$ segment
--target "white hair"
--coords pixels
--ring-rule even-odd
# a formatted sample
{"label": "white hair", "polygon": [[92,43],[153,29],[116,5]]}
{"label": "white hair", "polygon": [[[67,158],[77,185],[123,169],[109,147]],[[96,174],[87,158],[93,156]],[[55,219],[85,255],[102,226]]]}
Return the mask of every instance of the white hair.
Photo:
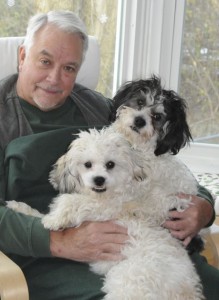
{"label": "white hair", "polygon": [[86,32],[86,28],[82,20],[74,13],[70,11],[50,11],[47,13],[41,13],[37,14],[30,18],[27,29],[25,39],[23,45],[27,53],[32,46],[34,41],[35,34],[43,27],[48,24],[52,24],[61,30],[68,33],[77,34],[80,36],[83,43],[83,57],[84,59],[88,46],[88,36]]}

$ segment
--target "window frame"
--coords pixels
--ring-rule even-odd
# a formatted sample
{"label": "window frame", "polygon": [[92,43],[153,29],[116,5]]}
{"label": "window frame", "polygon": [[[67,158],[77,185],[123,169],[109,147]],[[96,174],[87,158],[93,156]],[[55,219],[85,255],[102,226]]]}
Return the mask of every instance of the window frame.
{"label": "window frame", "polygon": [[116,39],[116,54],[114,68],[114,91],[125,81],[149,76],[153,73],[158,74],[163,78],[166,88],[178,89],[178,77],[180,65],[180,57],[182,38],[184,16],[185,4],[185,0],[178,1],[174,0],[120,0],[118,4],[117,36]]}

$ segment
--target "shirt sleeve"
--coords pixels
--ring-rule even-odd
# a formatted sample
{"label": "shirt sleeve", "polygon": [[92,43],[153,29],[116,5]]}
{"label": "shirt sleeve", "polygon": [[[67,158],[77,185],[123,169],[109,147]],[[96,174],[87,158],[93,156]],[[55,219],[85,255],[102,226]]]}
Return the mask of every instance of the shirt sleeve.
{"label": "shirt sleeve", "polygon": [[214,201],[214,199],[209,191],[204,187],[200,185],[198,185],[198,191],[197,196],[198,196],[204,199],[210,203],[212,205],[213,209],[213,215],[211,219],[207,225],[205,226],[207,227],[211,226],[213,223],[215,219]]}
{"label": "shirt sleeve", "polygon": [[3,152],[0,147],[0,250],[6,253],[12,254],[16,254],[24,256],[41,257],[51,257],[50,248],[50,235],[49,230],[45,229],[42,224],[40,218],[33,217],[29,216],[19,213],[13,211],[5,206],[4,195],[3,191],[5,187],[4,176],[3,159]]}
{"label": "shirt sleeve", "polygon": [[0,208],[0,248],[3,252],[11,254],[17,254],[22,256],[41,257],[51,257],[50,248],[50,237],[49,230],[45,229],[42,224],[40,218],[25,215],[14,211],[2,205]]}

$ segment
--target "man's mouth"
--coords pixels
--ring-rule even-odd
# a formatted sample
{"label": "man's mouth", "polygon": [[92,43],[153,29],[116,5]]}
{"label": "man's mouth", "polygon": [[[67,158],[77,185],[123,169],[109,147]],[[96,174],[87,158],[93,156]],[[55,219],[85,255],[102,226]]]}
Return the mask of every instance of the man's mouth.
{"label": "man's mouth", "polygon": [[48,87],[50,86],[46,87],[38,85],[36,86],[45,92],[51,94],[61,94],[63,91],[60,89],[53,87]]}

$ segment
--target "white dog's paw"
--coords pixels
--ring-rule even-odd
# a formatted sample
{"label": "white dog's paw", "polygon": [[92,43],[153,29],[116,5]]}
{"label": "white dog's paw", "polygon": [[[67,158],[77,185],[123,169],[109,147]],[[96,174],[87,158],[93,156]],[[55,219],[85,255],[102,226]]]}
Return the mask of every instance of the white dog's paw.
{"label": "white dog's paw", "polygon": [[22,204],[14,200],[10,200],[12,201],[6,201],[6,206],[11,209],[15,211],[20,211],[21,209],[20,208],[20,204]]}
{"label": "white dog's paw", "polygon": [[58,230],[63,229],[63,225],[58,222],[58,220],[52,216],[48,214],[49,215],[45,215],[42,219],[42,223],[44,227],[44,228],[52,230]]}
{"label": "white dog's paw", "polygon": [[100,261],[98,262],[90,263],[90,267],[91,271],[92,271],[97,274],[102,275],[103,275],[109,272],[109,271],[112,267],[118,263],[119,262],[111,261]]}
{"label": "white dog's paw", "polygon": [[14,211],[28,215],[38,217],[42,218],[40,217],[44,216],[37,210],[30,207],[30,206],[23,202],[18,202],[14,200],[10,200],[12,201],[6,201],[6,206]]}

